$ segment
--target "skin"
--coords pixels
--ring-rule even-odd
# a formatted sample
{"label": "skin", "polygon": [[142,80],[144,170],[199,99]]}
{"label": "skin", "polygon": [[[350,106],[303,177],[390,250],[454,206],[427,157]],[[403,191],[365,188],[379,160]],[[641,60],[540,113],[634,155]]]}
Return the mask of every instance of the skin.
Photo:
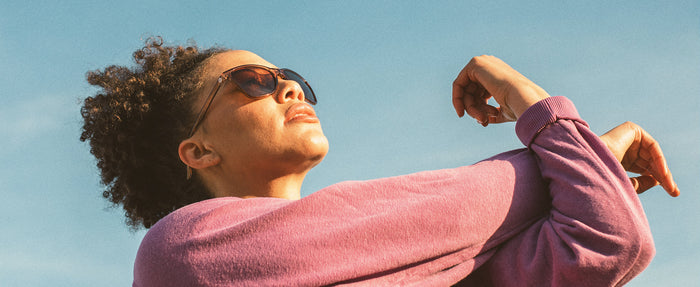
{"label": "skin", "polygon": [[625,170],[641,175],[630,179],[638,194],[660,184],[666,190],[669,195],[676,197],[680,195],[680,192],[667,165],[666,161],[658,142],[639,126],[631,122],[625,122],[599,137],[601,139],[621,163]]}
{"label": "skin", "polygon": [[[472,59],[463,69],[453,83],[453,95],[452,100],[455,110],[460,117],[464,116],[465,112],[485,127],[490,123],[500,123],[517,120],[531,105],[550,96],[545,91],[501,60],[493,56],[483,55]],[[666,190],[668,194],[675,197],[680,194],[679,190],[668,167],[658,142],[639,126],[629,121],[618,126],[600,137],[613,154],[627,171],[641,175],[630,179],[637,192],[641,193],[654,186],[659,184]],[[495,107],[488,104],[490,98],[495,99],[499,106]]]}
{"label": "skin", "polygon": [[[279,78],[277,89],[269,96],[257,99],[249,98],[231,82],[223,86],[215,97],[201,126],[192,137],[183,141],[179,147],[180,158],[186,164],[192,167],[215,197],[232,196],[247,198],[256,197],[275,197],[289,199],[299,199],[301,186],[308,171],[322,160],[328,151],[328,143],[317,117],[308,114],[288,121],[288,110],[293,106],[304,105],[311,108],[304,100],[302,89],[296,82]],[[222,72],[236,66],[247,64],[256,64],[272,67],[276,67],[259,56],[247,51],[229,51],[212,57],[204,66],[205,84],[199,94],[199,102],[194,105],[193,114],[197,113],[214,85],[216,80]]]}

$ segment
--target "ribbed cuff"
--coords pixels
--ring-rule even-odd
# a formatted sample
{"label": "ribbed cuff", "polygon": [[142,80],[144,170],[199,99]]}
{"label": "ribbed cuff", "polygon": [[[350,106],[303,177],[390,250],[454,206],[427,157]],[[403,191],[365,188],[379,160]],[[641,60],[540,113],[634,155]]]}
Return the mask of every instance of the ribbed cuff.
{"label": "ribbed cuff", "polygon": [[582,123],[588,126],[580,117],[573,103],[565,97],[561,96],[557,96],[547,98],[538,102],[527,109],[516,122],[516,134],[522,143],[529,147],[530,145],[544,128],[560,119],[574,120]]}

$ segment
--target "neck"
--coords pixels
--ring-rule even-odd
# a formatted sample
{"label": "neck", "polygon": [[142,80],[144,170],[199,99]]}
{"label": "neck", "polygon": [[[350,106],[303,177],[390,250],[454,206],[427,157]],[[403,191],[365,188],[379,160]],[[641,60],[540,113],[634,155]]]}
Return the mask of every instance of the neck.
{"label": "neck", "polygon": [[302,184],[308,170],[299,173],[257,172],[243,172],[232,174],[225,174],[221,173],[213,174],[202,174],[205,183],[210,192],[216,197],[226,197],[231,196],[244,198],[263,197],[274,197],[295,200],[300,198],[300,192]]}

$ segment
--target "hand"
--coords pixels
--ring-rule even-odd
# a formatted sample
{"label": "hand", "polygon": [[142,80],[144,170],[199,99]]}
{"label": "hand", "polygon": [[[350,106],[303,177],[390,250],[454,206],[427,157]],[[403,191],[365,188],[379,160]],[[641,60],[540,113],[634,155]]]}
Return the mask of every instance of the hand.
{"label": "hand", "polygon": [[641,176],[630,178],[637,193],[641,193],[659,184],[666,190],[668,194],[674,197],[678,196],[680,193],[677,186],[667,165],[658,142],[639,126],[631,122],[627,122],[618,126],[604,134],[600,138],[620,162],[626,171],[641,174]]}
{"label": "hand", "polygon": [[[550,96],[544,90],[505,63],[496,57],[483,55],[485,56],[474,57],[463,69],[453,83],[453,105],[459,117],[463,117],[465,112],[475,119],[484,126],[490,123],[499,123],[517,120],[526,109],[537,102]],[[492,96],[500,107],[489,106],[488,101]]]}

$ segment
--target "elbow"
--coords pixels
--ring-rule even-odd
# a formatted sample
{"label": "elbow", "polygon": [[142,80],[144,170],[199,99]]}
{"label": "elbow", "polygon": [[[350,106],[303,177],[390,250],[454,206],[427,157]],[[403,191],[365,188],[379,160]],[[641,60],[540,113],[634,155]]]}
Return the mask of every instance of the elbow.
{"label": "elbow", "polygon": [[648,266],[656,252],[655,246],[649,225],[645,218],[638,221],[634,230],[633,235],[629,239],[632,249],[631,258],[630,259],[634,261],[636,267],[641,268],[639,272]]}
{"label": "elbow", "polygon": [[[600,280],[597,285],[604,286],[617,286],[624,285],[642,272],[650,263],[655,254],[655,246],[648,226],[643,225],[639,226],[631,225],[626,228],[619,229],[613,234],[600,233],[595,238],[591,237],[587,240],[578,242],[579,244],[584,242],[590,244],[583,249],[579,249],[575,253],[575,263],[570,266],[574,268],[570,273],[577,274],[576,280],[582,280],[586,278],[596,278]],[[585,269],[591,272],[580,272]]]}
{"label": "elbow", "polygon": [[643,228],[639,228],[628,237],[624,238],[625,243],[622,247],[626,250],[618,261],[619,265],[628,267],[616,271],[619,272],[619,279],[615,285],[621,286],[627,283],[642,272],[650,263],[655,255],[656,251],[652,236],[650,231],[648,225],[643,225]]}
{"label": "elbow", "polygon": [[634,264],[633,269],[638,271],[635,275],[639,273],[649,265],[652,259],[656,253],[655,245],[648,225],[644,225],[645,228],[641,228],[639,234],[636,246],[637,246],[636,251],[635,266]]}
{"label": "elbow", "polygon": [[647,263],[643,266],[646,267],[652,259],[656,253],[656,251],[651,232],[647,229],[640,237],[639,249],[639,253],[638,259]]}

